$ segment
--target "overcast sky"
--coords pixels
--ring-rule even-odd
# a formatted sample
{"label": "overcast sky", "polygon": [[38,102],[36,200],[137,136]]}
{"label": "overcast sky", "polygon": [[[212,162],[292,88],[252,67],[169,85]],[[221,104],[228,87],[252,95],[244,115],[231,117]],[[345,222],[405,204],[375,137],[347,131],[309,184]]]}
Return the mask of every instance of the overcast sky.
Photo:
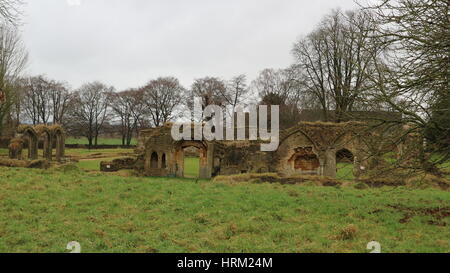
{"label": "overcast sky", "polygon": [[239,74],[246,74],[251,82],[263,68],[285,68],[293,62],[290,52],[293,43],[300,37],[311,31],[324,15],[334,8],[351,9],[357,7],[353,0],[92,0],[26,0],[23,37],[30,55],[30,62],[27,73],[32,75],[43,74],[53,79],[66,81],[75,89],[83,83],[97,80],[113,86],[118,90],[141,86],[150,80],[159,76],[176,76],[185,87],[189,87],[194,79],[206,76],[214,76],[226,79]]}

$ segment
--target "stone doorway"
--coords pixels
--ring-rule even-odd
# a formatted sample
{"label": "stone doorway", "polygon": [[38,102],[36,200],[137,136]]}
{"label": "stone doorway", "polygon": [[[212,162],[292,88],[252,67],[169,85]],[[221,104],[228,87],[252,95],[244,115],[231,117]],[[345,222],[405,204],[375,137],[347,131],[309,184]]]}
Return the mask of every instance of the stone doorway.
{"label": "stone doorway", "polygon": [[[192,176],[196,176],[198,178],[207,179],[211,178],[212,168],[212,160],[213,159],[209,160],[208,155],[208,148],[206,144],[200,141],[181,141],[176,147],[175,158],[175,162],[176,176],[181,177],[187,177],[192,178]],[[191,152],[198,154],[198,164],[196,158]],[[196,170],[198,165],[198,175]]]}
{"label": "stone doorway", "polygon": [[183,177],[188,178],[198,178],[200,173],[200,149],[196,147],[192,146],[190,146],[183,149],[184,157],[184,167],[183,165],[184,170]]}

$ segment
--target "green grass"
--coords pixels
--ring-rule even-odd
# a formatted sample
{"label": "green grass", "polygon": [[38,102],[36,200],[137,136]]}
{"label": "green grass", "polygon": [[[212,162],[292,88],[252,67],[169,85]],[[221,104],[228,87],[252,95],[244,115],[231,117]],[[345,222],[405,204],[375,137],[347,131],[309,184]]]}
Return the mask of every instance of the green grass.
{"label": "green grass", "polygon": [[72,149],[70,148],[65,150],[66,154],[66,156],[83,158],[96,157],[109,157],[112,155],[114,155],[129,154],[133,152],[133,149],[120,148],[118,149],[91,149],[93,150],[85,149]]}
{"label": "green grass", "polygon": [[337,169],[336,178],[340,180],[352,180],[354,179],[353,170],[353,164],[351,163],[337,163]]}
{"label": "green grass", "polygon": [[133,152],[133,149],[97,149],[93,150],[85,149],[66,149],[66,156],[79,160],[80,161],[76,164],[80,169],[88,171],[100,171],[100,162],[105,161],[111,161],[114,159],[126,156],[130,156]]}
{"label": "green grass", "polygon": [[[99,138],[98,140],[98,144],[101,145],[122,145],[122,140],[119,138]],[[70,137],[66,139],[66,144],[73,144],[88,145],[88,141],[86,137],[78,138]],[[137,143],[136,139],[133,138],[131,142],[132,145],[136,145]]]}
{"label": "green grass", "polygon": [[415,212],[404,222],[406,212],[391,206],[407,207],[413,209],[444,208],[449,206],[450,196],[449,192],[431,189],[417,190],[402,188],[386,188],[358,190],[348,186],[343,188],[292,185],[240,183],[235,185],[185,179],[122,177],[89,173],[66,169],[65,171],[0,168],[0,252],[67,252],[66,246],[69,241],[79,241],[83,252],[366,252],[367,243],[374,240],[381,243],[382,252],[450,252],[450,239],[449,219]]}
{"label": "green grass", "polygon": [[82,170],[91,171],[99,171],[100,169],[100,163],[103,161],[111,161],[120,157],[114,157],[110,158],[106,158],[87,160],[81,160],[75,165]]}
{"label": "green grass", "polygon": [[86,160],[80,161],[76,164],[78,168],[83,169],[81,170],[96,171],[100,170],[100,162],[103,161],[104,161],[104,159],[101,159],[97,160]]}
{"label": "green grass", "polygon": [[184,177],[191,178],[195,178],[199,177],[199,158],[197,157],[185,157],[184,162]]}

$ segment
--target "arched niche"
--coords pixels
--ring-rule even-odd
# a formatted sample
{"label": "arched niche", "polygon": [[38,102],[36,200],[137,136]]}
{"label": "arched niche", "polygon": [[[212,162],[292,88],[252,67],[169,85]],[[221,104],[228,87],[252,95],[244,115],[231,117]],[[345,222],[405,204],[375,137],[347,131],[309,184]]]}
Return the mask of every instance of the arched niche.
{"label": "arched niche", "polygon": [[294,149],[293,153],[288,162],[292,171],[297,174],[314,175],[320,175],[321,173],[320,167],[321,167],[320,161],[318,155],[314,151],[313,147],[299,147]]}
{"label": "arched niche", "polygon": [[156,152],[152,152],[150,158],[150,168],[154,169],[158,168],[158,153]]}
{"label": "arched niche", "polygon": [[28,151],[27,158],[31,160],[35,160],[38,159],[38,136],[36,132],[33,127],[29,126],[25,126],[20,128],[19,128],[18,132],[22,134],[23,139],[28,143],[27,148],[28,146]]}

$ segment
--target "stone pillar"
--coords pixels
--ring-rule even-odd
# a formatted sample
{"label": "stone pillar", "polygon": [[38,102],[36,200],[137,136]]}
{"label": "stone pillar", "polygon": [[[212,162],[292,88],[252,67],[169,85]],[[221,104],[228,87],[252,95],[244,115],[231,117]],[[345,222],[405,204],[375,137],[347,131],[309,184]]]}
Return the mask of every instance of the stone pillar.
{"label": "stone pillar", "polygon": [[51,136],[46,136],[44,140],[43,149],[43,154],[44,158],[50,161],[52,160],[52,153],[53,147],[52,142],[53,144]]}
{"label": "stone pillar", "polygon": [[325,163],[325,159],[321,156],[320,158],[319,156],[319,161],[320,165],[318,174],[319,176],[323,176],[324,175]]}
{"label": "stone pillar", "polygon": [[49,147],[48,139],[49,138],[45,137],[43,143],[43,157],[47,159],[48,159],[48,145]]}
{"label": "stone pillar", "polygon": [[177,177],[183,177],[184,175],[184,153],[183,149],[178,150],[180,151],[175,152],[175,160],[174,158],[175,166],[175,172]]}
{"label": "stone pillar", "polygon": [[211,177],[209,176],[208,178],[208,150],[206,150],[202,148],[202,149],[199,150],[199,163],[200,167],[199,172],[199,178],[202,179],[207,179]]}
{"label": "stone pillar", "polygon": [[334,149],[327,149],[325,152],[325,163],[323,173],[324,176],[326,176],[334,178],[336,177],[336,150]]}
{"label": "stone pillar", "polygon": [[30,136],[29,139],[29,149],[28,151],[29,159],[34,160],[38,159],[38,141],[36,137],[32,136]]}
{"label": "stone pillar", "polygon": [[168,175],[170,176],[174,176],[174,178],[177,174],[176,169],[176,163],[177,165],[176,158],[176,152],[173,148],[169,153],[166,154],[166,159],[168,171]]}
{"label": "stone pillar", "polygon": [[62,133],[56,135],[56,160],[59,162],[64,158],[65,154],[65,138],[63,134]]}
{"label": "stone pillar", "polygon": [[208,179],[212,178],[213,168],[214,170],[214,144],[209,144],[208,147],[207,154],[206,173],[205,178]]}
{"label": "stone pillar", "polygon": [[65,156],[65,135],[63,134],[61,134],[61,142],[60,155],[63,159]]}
{"label": "stone pillar", "polygon": [[161,169],[162,167],[162,153],[157,153],[158,158],[157,167],[157,168]]}
{"label": "stone pillar", "polygon": [[149,171],[151,166],[151,152],[148,148],[145,152],[144,165],[144,169],[146,175]]}
{"label": "stone pillar", "polygon": [[60,137],[61,137],[60,135],[56,135],[56,152],[55,157],[56,155],[56,161],[58,161],[58,163],[61,159],[61,152]]}

